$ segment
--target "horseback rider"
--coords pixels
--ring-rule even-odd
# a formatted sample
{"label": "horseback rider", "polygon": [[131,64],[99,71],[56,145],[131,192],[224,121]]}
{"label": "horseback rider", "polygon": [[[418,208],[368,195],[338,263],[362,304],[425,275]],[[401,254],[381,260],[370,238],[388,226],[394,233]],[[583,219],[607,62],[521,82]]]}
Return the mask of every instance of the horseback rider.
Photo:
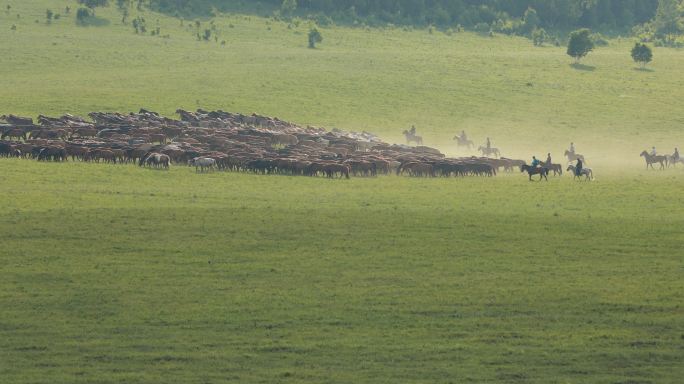
{"label": "horseback rider", "polygon": [[574,142],[571,142],[569,152],[574,155],[575,153],[575,149]]}
{"label": "horseback rider", "polygon": [[533,159],[531,164],[532,168],[536,168],[539,167],[540,163],[540,161],[535,157],[537,156],[533,156]]}
{"label": "horseback rider", "polygon": [[412,125],[411,130],[410,128],[409,133],[413,136],[415,136],[416,132],[416,128],[415,125]]}
{"label": "horseback rider", "polygon": [[672,157],[675,163],[679,161],[680,157],[680,155],[678,151],[678,147],[677,149],[676,147],[674,153]]}
{"label": "horseback rider", "polygon": [[467,136],[464,130],[462,130],[460,137],[461,141],[463,141],[463,142],[467,141]]}
{"label": "horseback rider", "polygon": [[576,176],[580,176],[583,168],[583,163],[581,159],[579,159],[578,158],[577,163],[575,170],[575,174]]}
{"label": "horseback rider", "polygon": [[488,150],[491,149],[491,144],[490,139],[491,138],[487,137],[486,142],[486,147]]}
{"label": "horseback rider", "polygon": [[550,153],[547,154],[546,165],[547,167],[551,165],[552,163],[552,161]]}
{"label": "horseback rider", "polygon": [[653,146],[650,154],[652,156],[656,156],[657,154],[655,146]]}

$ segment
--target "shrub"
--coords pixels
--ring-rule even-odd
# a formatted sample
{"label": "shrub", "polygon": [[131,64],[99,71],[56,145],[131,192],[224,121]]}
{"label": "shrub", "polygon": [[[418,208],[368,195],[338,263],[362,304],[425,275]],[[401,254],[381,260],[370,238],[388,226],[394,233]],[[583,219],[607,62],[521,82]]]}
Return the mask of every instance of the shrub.
{"label": "shrub", "polygon": [[592,34],[591,35],[591,39],[595,46],[608,46],[609,44],[608,40],[603,37],[600,33],[594,33]]}
{"label": "shrub", "polygon": [[474,31],[479,33],[484,34],[488,33],[490,30],[490,28],[489,24],[483,22],[479,22],[481,23],[478,23],[473,27]]}
{"label": "shrub", "polygon": [[631,56],[635,62],[640,64],[643,69],[646,65],[646,64],[652,61],[653,54],[651,48],[644,44],[637,42],[631,51]]}
{"label": "shrub", "polygon": [[548,40],[548,35],[544,29],[542,28],[537,28],[532,32],[532,36],[533,44],[536,46],[541,46],[545,43],[544,42]]}
{"label": "shrub", "polygon": [[78,24],[83,25],[87,24],[88,20],[92,15],[92,11],[88,8],[84,7],[79,7],[76,13],[76,19]]}
{"label": "shrub", "polygon": [[567,54],[575,59],[575,63],[577,63],[590,52],[594,49],[594,44],[590,37],[590,29],[581,29],[574,31],[570,34],[570,37],[567,50]]}
{"label": "shrub", "polygon": [[318,30],[318,29],[314,27],[309,31],[308,36],[308,47],[312,49],[314,49],[316,43],[320,43],[324,40],[321,34]]}

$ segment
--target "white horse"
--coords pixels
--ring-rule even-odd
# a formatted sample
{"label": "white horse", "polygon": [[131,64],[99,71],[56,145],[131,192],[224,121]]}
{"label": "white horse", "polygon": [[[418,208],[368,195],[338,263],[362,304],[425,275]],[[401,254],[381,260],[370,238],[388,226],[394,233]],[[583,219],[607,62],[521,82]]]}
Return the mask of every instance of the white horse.
{"label": "white horse", "polygon": [[488,148],[483,146],[479,146],[478,151],[480,151],[481,152],[483,156],[488,157],[492,155],[496,158],[501,157],[500,152],[498,148]]}
{"label": "white horse", "polygon": [[216,165],[216,160],[212,158],[204,157],[197,157],[188,161],[188,165],[196,167],[196,173],[198,171],[203,173],[206,169],[210,171],[214,169]]}
{"label": "white horse", "polygon": [[568,172],[572,172],[574,178],[580,178],[581,180],[581,176],[585,176],[585,181],[589,181],[593,180],[593,172],[591,168],[587,168],[585,167],[581,170],[579,175],[577,175],[575,165],[569,165],[567,169]]}
{"label": "white horse", "polygon": [[671,166],[675,167],[677,163],[681,163],[684,164],[684,158],[681,158],[675,159],[673,155],[666,155],[666,163],[668,164],[668,168],[671,164]]}

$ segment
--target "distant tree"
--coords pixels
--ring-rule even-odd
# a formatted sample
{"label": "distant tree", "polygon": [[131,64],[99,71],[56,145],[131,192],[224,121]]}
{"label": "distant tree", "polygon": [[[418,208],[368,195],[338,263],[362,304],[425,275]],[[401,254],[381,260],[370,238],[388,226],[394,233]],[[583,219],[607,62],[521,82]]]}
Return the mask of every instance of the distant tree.
{"label": "distant tree", "polygon": [[297,1],[295,0],[283,0],[281,6],[280,11],[281,9],[281,14],[285,16],[291,16],[295,11],[297,7]]}
{"label": "distant tree", "polygon": [[549,38],[547,33],[546,32],[543,28],[537,28],[532,32],[532,36],[533,44],[536,46],[542,46],[548,39]]}
{"label": "distant tree", "polygon": [[653,23],[655,30],[656,36],[664,36],[672,34],[677,34],[683,30],[684,28],[681,23],[680,19],[679,0],[658,0],[658,6]]}
{"label": "distant tree", "polygon": [[146,33],[146,20],[142,17],[140,16],[132,20],[132,25],[134,29],[136,34],[142,34]]}
{"label": "distant tree", "polygon": [[68,6],[65,7],[65,12],[66,14],[70,14],[71,8]]}
{"label": "distant tree", "polygon": [[591,39],[590,36],[591,33],[589,29],[582,29],[571,32],[569,41],[567,49],[567,54],[575,59],[575,63],[579,63],[581,59],[594,49],[594,44]]}
{"label": "distant tree", "polygon": [[203,36],[202,34],[202,39],[205,41],[209,41],[210,38],[212,33],[211,29],[205,29],[204,32]]}
{"label": "distant tree", "polygon": [[104,7],[109,5],[109,4],[108,0],[78,0],[79,4],[83,5],[88,8],[91,9],[93,14],[94,14],[94,9],[97,7]]}
{"label": "distant tree", "polygon": [[83,7],[79,7],[76,13],[76,17],[77,23],[82,25],[86,24],[88,20],[92,15],[92,10],[88,8]]}
{"label": "distant tree", "polygon": [[309,43],[308,47],[312,49],[314,49],[316,43],[320,43],[324,40],[321,34],[318,30],[318,29],[314,27],[315,28],[311,28],[308,34],[308,43]]}
{"label": "distant tree", "polygon": [[53,19],[54,14],[52,10],[48,9],[46,11],[46,22],[47,24],[51,24]]}
{"label": "distant tree", "polygon": [[17,29],[16,25],[14,24],[13,24],[10,29],[13,31],[16,31]]}
{"label": "distant tree", "polygon": [[631,56],[635,62],[640,64],[641,68],[644,68],[648,63],[652,61],[653,56],[651,48],[644,44],[637,42],[631,51]]}
{"label": "distant tree", "polygon": [[528,7],[524,14],[523,19],[523,33],[527,35],[535,31],[538,27],[540,23],[540,19],[535,9],[531,7]]}
{"label": "distant tree", "polygon": [[122,18],[121,20],[122,24],[126,24],[129,14],[128,8],[123,8],[122,11]]}
{"label": "distant tree", "polygon": [[11,5],[8,4],[6,7],[6,14],[9,14],[11,10]]}

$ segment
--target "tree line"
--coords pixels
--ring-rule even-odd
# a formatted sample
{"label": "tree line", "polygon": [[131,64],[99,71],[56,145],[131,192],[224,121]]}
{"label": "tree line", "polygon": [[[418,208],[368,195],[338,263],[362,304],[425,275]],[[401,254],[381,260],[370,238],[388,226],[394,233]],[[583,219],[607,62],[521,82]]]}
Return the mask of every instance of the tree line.
{"label": "tree line", "polygon": [[[434,25],[440,27],[452,27],[458,25],[468,28],[484,23],[490,25],[513,22],[523,19],[527,10],[531,8],[535,10],[539,20],[539,26],[551,30],[566,30],[583,27],[617,32],[630,30],[635,26],[648,22],[654,18],[658,8],[659,0],[333,0],[286,0],[290,8],[295,7],[299,12],[323,14],[335,20],[348,22],[387,23],[414,25]],[[234,0],[149,0],[151,6],[160,11],[193,13],[208,12],[214,7],[219,10],[240,3]],[[263,0],[259,3],[276,8],[283,4],[283,0]]]}

